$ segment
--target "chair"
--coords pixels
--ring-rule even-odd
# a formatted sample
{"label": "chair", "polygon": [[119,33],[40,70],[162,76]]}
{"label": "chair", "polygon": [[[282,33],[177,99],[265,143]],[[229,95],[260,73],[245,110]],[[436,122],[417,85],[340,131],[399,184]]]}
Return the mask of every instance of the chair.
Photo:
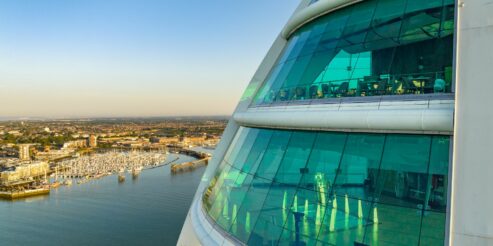
{"label": "chair", "polygon": [[285,101],[289,100],[289,91],[286,89],[282,89],[279,91],[278,98],[281,101]]}
{"label": "chair", "polygon": [[378,83],[378,85],[375,91],[375,94],[378,95],[386,95],[387,93],[387,80],[380,80]]}
{"label": "chair", "polygon": [[358,88],[357,95],[358,96],[369,96],[369,88],[367,83],[363,81],[359,80],[358,81],[358,85],[357,90]]}
{"label": "chair", "polygon": [[445,80],[441,79],[437,79],[434,81],[433,88],[433,92],[436,93],[441,92],[445,92],[446,83]]}
{"label": "chair", "polygon": [[403,94],[405,89],[404,86],[404,81],[403,83],[402,78],[398,79],[397,78],[393,80],[391,84],[391,93],[395,95],[399,95]]}
{"label": "chair", "polygon": [[419,90],[418,89],[414,84],[412,81],[412,78],[407,77],[403,77],[403,81],[404,93],[407,94],[417,94],[415,93]]}
{"label": "chair", "polygon": [[314,99],[318,97],[317,96],[318,86],[316,85],[312,85],[311,87],[310,85],[309,91],[309,95],[310,99]]}
{"label": "chair", "polygon": [[343,82],[339,85],[338,89],[333,93],[338,97],[343,97],[347,96],[347,94],[349,87],[349,82]]}
{"label": "chair", "polygon": [[295,99],[300,100],[304,100],[306,96],[306,89],[303,87],[298,87],[295,89],[295,93],[296,97]]}
{"label": "chair", "polygon": [[328,84],[323,84],[321,85],[323,97],[327,98],[331,96],[331,93],[330,88]]}

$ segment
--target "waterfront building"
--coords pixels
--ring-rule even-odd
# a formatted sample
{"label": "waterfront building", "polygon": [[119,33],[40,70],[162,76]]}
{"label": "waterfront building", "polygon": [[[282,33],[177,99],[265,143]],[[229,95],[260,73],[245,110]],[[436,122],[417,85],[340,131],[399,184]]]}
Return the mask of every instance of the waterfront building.
{"label": "waterfront building", "polygon": [[0,171],[0,185],[6,185],[17,182],[22,181],[26,181],[31,179],[37,177],[45,176],[49,170],[49,166],[47,162],[39,161],[34,162],[22,164],[11,166]]}
{"label": "waterfront building", "polygon": [[182,230],[178,245],[493,245],[493,209],[493,191],[487,188],[493,174],[489,153],[493,145],[492,121],[493,87],[491,80],[493,31],[491,21],[493,0],[464,0],[457,3],[452,0],[303,0],[274,43],[245,91],[227,127],[201,182]]}
{"label": "waterfront building", "polygon": [[87,147],[87,141],[83,139],[81,140],[76,140],[68,141],[64,143],[62,149],[72,149],[83,148]]}
{"label": "waterfront building", "polygon": [[171,137],[163,137],[159,138],[159,142],[160,144],[171,145],[176,145],[180,143],[180,137],[178,136],[175,136]]}
{"label": "waterfront building", "polygon": [[19,144],[19,159],[23,161],[26,161],[31,160],[30,151],[30,144]]}
{"label": "waterfront building", "polygon": [[36,153],[35,158],[36,160],[45,161],[52,161],[61,159],[66,158],[72,156],[75,152],[75,150],[73,149],[67,148],[69,149],[62,149],[58,150],[52,149],[48,149],[48,151],[38,152]]}
{"label": "waterfront building", "polygon": [[97,136],[96,136],[92,134],[87,138],[87,145],[92,148],[97,147]]}

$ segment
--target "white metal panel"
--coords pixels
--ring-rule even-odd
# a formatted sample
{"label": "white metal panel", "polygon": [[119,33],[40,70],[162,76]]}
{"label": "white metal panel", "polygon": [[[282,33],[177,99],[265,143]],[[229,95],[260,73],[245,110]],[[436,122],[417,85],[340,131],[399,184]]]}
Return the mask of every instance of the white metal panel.
{"label": "white metal panel", "polygon": [[452,187],[450,214],[450,244],[455,245],[493,245],[493,189],[490,187],[493,181],[493,167],[491,154],[493,149],[493,68],[493,0],[460,0],[458,10],[458,30],[456,82],[456,107],[453,158]]}

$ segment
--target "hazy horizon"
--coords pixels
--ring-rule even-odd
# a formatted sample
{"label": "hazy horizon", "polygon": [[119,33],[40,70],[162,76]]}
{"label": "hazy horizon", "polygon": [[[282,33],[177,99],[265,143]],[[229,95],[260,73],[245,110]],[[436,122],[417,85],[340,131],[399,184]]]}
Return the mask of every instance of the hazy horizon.
{"label": "hazy horizon", "polygon": [[115,116],[111,117],[109,116],[79,117],[0,117],[0,122],[11,121],[67,121],[88,120],[131,120],[144,119],[148,120],[155,119],[159,120],[164,119],[225,119],[229,119],[232,115],[167,115],[165,116]]}
{"label": "hazy horizon", "polygon": [[131,0],[85,1],[4,1],[0,3],[0,96],[2,103],[0,110],[0,118],[66,118],[204,116],[231,115],[241,95],[270,46],[297,5],[298,0],[246,1],[213,0],[204,4],[200,0],[184,1]]}

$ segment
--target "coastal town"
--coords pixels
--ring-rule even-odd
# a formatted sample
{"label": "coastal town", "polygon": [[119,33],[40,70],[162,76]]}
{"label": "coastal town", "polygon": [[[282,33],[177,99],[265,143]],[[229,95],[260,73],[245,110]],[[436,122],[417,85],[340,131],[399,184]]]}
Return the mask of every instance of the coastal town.
{"label": "coastal town", "polygon": [[[218,117],[210,118],[179,118],[117,119],[51,120],[20,120],[0,122],[0,198],[9,199],[15,199],[24,197],[49,194],[50,190],[63,185],[82,184],[92,179],[97,179],[110,175],[116,175],[119,182],[125,182],[126,172],[133,178],[137,178],[140,172],[145,169],[171,164],[171,173],[178,173],[185,170],[192,170],[198,166],[206,165],[210,155],[208,151],[198,151],[193,148],[213,149],[220,140],[220,135],[226,126],[226,119]],[[195,157],[197,161],[180,164],[174,164],[175,159],[167,159],[169,153],[181,153]]]}

